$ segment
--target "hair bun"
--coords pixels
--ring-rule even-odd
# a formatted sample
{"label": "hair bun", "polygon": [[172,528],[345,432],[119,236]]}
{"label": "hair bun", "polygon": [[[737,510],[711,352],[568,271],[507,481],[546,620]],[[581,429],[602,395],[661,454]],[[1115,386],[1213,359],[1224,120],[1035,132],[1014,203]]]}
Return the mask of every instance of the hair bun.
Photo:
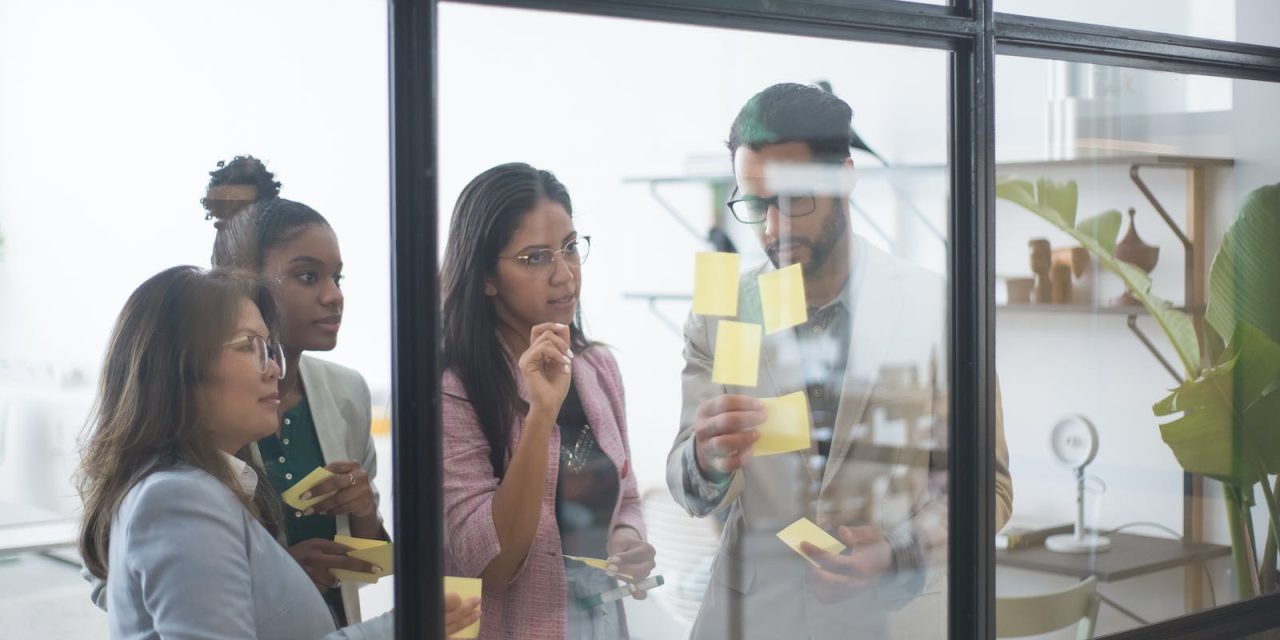
{"label": "hair bun", "polygon": [[271,199],[278,196],[282,183],[275,180],[272,172],[268,171],[262,161],[250,155],[234,157],[230,162],[219,161],[215,170],[211,171],[205,197],[201,199],[201,203],[208,213],[208,217],[217,217],[220,221],[230,219],[255,202]]}

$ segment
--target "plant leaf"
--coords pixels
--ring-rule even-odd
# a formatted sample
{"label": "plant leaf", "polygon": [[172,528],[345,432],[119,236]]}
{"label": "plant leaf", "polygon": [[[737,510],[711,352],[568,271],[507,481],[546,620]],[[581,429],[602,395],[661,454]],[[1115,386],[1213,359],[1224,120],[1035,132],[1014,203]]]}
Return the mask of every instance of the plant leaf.
{"label": "plant leaf", "polygon": [[1211,266],[1206,320],[1222,337],[1234,335],[1237,322],[1246,322],[1263,331],[1274,340],[1280,341],[1280,234],[1280,184],[1257,188],[1244,199],[1238,216],[1223,239],[1222,245]]}
{"label": "plant leaf", "polygon": [[1065,225],[1075,227],[1075,219],[1078,202],[1078,189],[1076,181],[1069,181],[1063,185],[1042,177],[1037,180],[1037,203],[1041,208],[1054,210],[1060,214]]}
{"label": "plant leaf", "polygon": [[1161,435],[1185,470],[1206,475],[1244,488],[1265,479],[1265,474],[1280,471],[1280,403],[1280,345],[1260,330],[1242,322],[1226,350],[1223,359],[1194,380],[1190,380],[1153,406],[1154,414],[1161,417],[1182,413],[1180,417],[1160,425]]}
{"label": "plant leaf", "polygon": [[1113,209],[1081,221],[1076,227],[1079,232],[1096,240],[1100,246],[1113,256],[1123,217],[1120,211]]}

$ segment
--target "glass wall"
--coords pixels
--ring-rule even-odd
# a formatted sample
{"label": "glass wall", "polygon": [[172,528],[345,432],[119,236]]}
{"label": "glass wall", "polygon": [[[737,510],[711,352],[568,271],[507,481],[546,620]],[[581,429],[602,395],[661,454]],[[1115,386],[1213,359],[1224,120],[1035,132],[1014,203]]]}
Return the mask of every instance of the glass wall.
{"label": "glass wall", "polygon": [[[589,604],[591,595],[618,585],[608,574],[560,556],[623,557],[619,528],[643,526],[664,583],[644,599],[624,598],[626,622],[635,638],[901,637],[946,636],[946,443],[947,65],[946,52],[445,3],[440,6],[440,138],[444,396],[446,563],[453,576],[484,578],[482,637],[514,637],[519,623],[529,632],[614,619],[615,608]],[[542,420],[535,404],[547,372],[525,369],[547,321],[568,322],[575,314],[593,345],[572,347],[572,391]],[[521,398],[508,440],[485,435],[477,405],[510,403],[499,387],[475,362],[500,344],[518,361]],[[531,555],[515,578],[493,541],[530,505],[522,523]],[[512,161],[551,171],[571,196],[571,208],[529,173]],[[517,621],[506,611],[549,597],[551,611]],[[589,492],[575,461],[583,454],[603,468]],[[492,457],[495,441],[508,449],[501,484]],[[492,321],[461,323],[467,304]],[[840,104],[852,107],[856,146],[850,155],[849,117]],[[801,539],[819,543],[827,553],[800,546]],[[574,418],[575,394],[586,415]],[[615,498],[621,509],[609,528]]]}
{"label": "glass wall", "polygon": [[1271,460],[1268,393],[1255,385],[1274,379],[1274,316],[1252,310],[1273,303],[1275,191],[1280,169],[1277,132],[1267,122],[1280,104],[1280,89],[1275,84],[1002,56],[997,62],[997,366],[1001,377],[1012,473],[1019,483],[1015,515],[999,540],[997,595],[1003,597],[1057,592],[1092,576],[1101,600],[1096,633],[1116,632],[1272,592],[1275,587],[1274,508],[1269,509]]}
{"label": "glass wall", "polygon": [[[395,91],[438,80],[439,103],[418,106],[439,125],[439,156],[409,188],[439,194],[440,274],[443,308],[442,430],[446,592],[484,597],[481,638],[619,631],[641,638],[940,637],[972,631],[948,626],[948,543],[965,547],[975,516],[947,511],[948,499],[973,497],[948,481],[949,362],[948,322],[972,317],[973,305],[947,308],[948,265],[983,264],[983,247],[949,237],[951,202],[983,204],[985,145],[974,146],[978,170],[953,177],[948,140],[989,140],[984,120],[947,122],[952,104],[986,107],[976,86],[957,86],[947,70],[969,66],[944,50],[685,26],[667,20],[762,26],[708,2],[601,4],[600,12],[643,12],[656,23],[441,2],[438,20],[409,37],[438,58]],[[0,637],[98,638],[108,629],[75,545],[82,508],[74,474],[92,440],[93,409],[116,316],[143,280],[173,265],[229,264],[259,276],[283,312],[281,329],[260,341],[240,329],[217,349],[259,366],[260,380],[286,365],[268,432],[238,453],[261,468],[257,479],[295,564],[337,621],[375,618],[392,607],[396,577],[344,576],[316,568],[314,542],[349,533],[378,546],[392,529],[387,10],[401,3],[371,0],[175,3],[0,2]],[[1001,55],[996,61],[995,360],[998,384],[993,459],[998,637],[1042,633],[1049,625],[1106,636],[1276,592],[1275,409],[1280,354],[1275,285],[1276,84]],[[1073,34],[1105,25],[1275,47],[1278,7],[1267,0],[1057,3],[989,0],[999,14],[1074,21]],[[967,50],[997,40],[988,23],[940,18],[911,3],[879,3],[871,13],[849,8],[847,38]],[[331,518],[274,499],[323,464],[352,501]],[[779,32],[833,34],[803,1],[765,6]],[[1260,57],[1204,48],[1204,72],[1266,76]],[[1050,24],[1016,52],[1085,51]],[[1161,44],[1110,42],[1109,61],[1158,55]],[[1050,620],[1042,596],[1069,602],[1078,614]],[[967,557],[954,578],[985,575]],[[220,316],[212,302],[190,325]],[[981,610],[955,618],[985,625]],[[814,0],[826,12],[848,3]]]}
{"label": "glass wall", "polygon": [[[105,638],[108,617],[91,604],[74,543],[80,503],[71,477],[79,460],[77,443],[95,395],[111,330],[128,296],[148,278],[173,265],[209,266],[219,218],[254,200],[264,221],[298,213],[294,205],[268,204],[278,180],[278,197],[305,205],[324,217],[333,235],[315,231],[323,225],[294,226],[257,270],[284,299],[284,314],[300,327],[283,332],[287,359],[297,366],[280,383],[294,418],[281,422],[277,456],[261,456],[270,479],[292,485],[321,464],[347,462],[360,488],[377,463],[378,513],[390,517],[389,358],[387,35],[385,2],[352,1],[283,1],[200,4],[0,1],[0,273],[0,619],[5,637]],[[369,618],[392,607],[392,578],[357,591],[353,581],[328,602],[348,616]],[[241,161],[212,178],[219,162],[246,155],[259,159],[274,179],[253,180],[254,168]],[[315,430],[309,437],[292,424],[304,405]],[[329,535],[345,532],[340,517],[328,517]],[[321,452],[293,450],[319,438]],[[374,516],[363,504],[345,518]],[[305,519],[324,528],[320,515]]]}

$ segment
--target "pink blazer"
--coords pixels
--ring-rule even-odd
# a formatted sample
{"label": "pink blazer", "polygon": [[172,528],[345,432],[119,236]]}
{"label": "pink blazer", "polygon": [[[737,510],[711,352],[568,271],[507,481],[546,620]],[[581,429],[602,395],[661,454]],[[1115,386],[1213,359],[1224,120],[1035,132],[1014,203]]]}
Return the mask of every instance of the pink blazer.
{"label": "pink blazer", "polygon": [[[489,447],[459,378],[450,370],[443,376],[444,512],[447,527],[446,568],[449,574],[476,578],[500,551],[491,504],[498,486],[489,457]],[[481,639],[564,640],[566,619],[566,586],[560,537],[555,516],[555,498],[558,479],[560,439],[558,430],[553,430],[548,451],[549,467],[544,488],[542,513],[530,552],[506,592],[492,591],[486,583],[482,598]],[[630,462],[622,381],[616,362],[606,347],[595,346],[576,356],[573,363],[573,381],[599,445],[618,470],[620,489],[611,527],[630,526],[645,535],[637,486]],[[522,434],[524,416],[517,416],[512,429],[511,450]],[[517,373],[518,392],[523,399],[527,391]]]}

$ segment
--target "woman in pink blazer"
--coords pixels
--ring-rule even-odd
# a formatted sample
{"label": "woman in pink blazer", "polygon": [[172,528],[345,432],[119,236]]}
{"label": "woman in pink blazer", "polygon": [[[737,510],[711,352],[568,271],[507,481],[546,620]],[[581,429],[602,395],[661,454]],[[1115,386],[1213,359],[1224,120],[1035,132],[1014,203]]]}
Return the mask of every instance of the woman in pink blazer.
{"label": "woman in pink blazer", "polygon": [[[570,196],[553,174],[514,162],[495,167],[474,178],[461,193],[453,214],[441,274],[445,374],[443,379],[444,485],[448,569],[451,574],[483,578],[481,639],[611,639],[628,637],[620,600],[603,606],[583,602],[589,597],[647,576],[654,567],[654,550],[645,540],[636,481],[630,465],[621,377],[609,350],[586,339],[578,324],[582,263],[589,251],[589,238],[574,230]],[[594,568],[565,556],[607,559],[608,571]]]}

